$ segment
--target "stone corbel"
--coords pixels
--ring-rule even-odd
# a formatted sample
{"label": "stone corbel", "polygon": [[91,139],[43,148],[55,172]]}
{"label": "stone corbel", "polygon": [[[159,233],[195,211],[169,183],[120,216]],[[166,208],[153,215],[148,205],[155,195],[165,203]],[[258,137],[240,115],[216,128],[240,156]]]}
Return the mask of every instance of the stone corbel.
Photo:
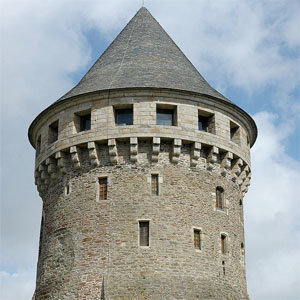
{"label": "stone corbel", "polygon": [[40,185],[41,183],[40,173],[39,172],[37,168],[34,173],[35,181],[35,185]]}
{"label": "stone corbel", "polygon": [[97,165],[98,167],[100,163],[99,162],[98,149],[98,145],[94,142],[89,142],[88,145],[89,157],[92,165],[96,167]]}
{"label": "stone corbel", "polygon": [[67,172],[67,160],[66,153],[62,152],[63,151],[58,151],[57,153],[56,151],[55,157],[57,160],[57,164],[59,169],[61,173],[66,174]]}
{"label": "stone corbel", "polygon": [[160,152],[160,138],[158,137],[153,137],[152,152],[152,162],[156,162],[158,161],[158,157]]}
{"label": "stone corbel", "polygon": [[56,179],[57,177],[57,175],[56,160],[53,158],[50,157],[46,160],[47,170],[50,175],[51,179]]}
{"label": "stone corbel", "polygon": [[235,182],[241,173],[241,168],[243,165],[243,160],[239,158],[238,158],[234,160],[233,159],[232,165],[233,181]]}
{"label": "stone corbel", "polygon": [[214,146],[210,147],[208,152],[207,159],[207,168],[208,170],[212,170],[214,166],[214,164],[218,161],[218,157],[217,157],[219,153],[219,151],[218,147]]}
{"label": "stone corbel", "polygon": [[221,159],[221,165],[220,165],[222,169],[221,172],[222,175],[225,176],[227,172],[227,170],[230,170],[231,166],[231,162],[233,158],[233,154],[230,152],[226,152],[222,154]]}
{"label": "stone corbel", "polygon": [[178,163],[180,154],[181,152],[182,140],[180,139],[175,138],[173,141],[172,150],[172,163]]}
{"label": "stone corbel", "polygon": [[109,139],[108,142],[109,151],[110,161],[112,164],[116,164],[118,161],[118,155],[117,151],[116,140],[114,139]]}
{"label": "stone corbel", "polygon": [[240,186],[241,187],[244,182],[246,178],[248,173],[249,173],[249,169],[248,165],[245,165],[242,171],[239,176],[238,183]]}
{"label": "stone corbel", "polygon": [[77,146],[74,146],[70,147],[71,160],[74,164],[74,168],[77,170],[79,170],[81,168],[80,153],[81,151],[79,147]]}
{"label": "stone corbel", "polygon": [[191,166],[195,167],[196,166],[201,154],[201,143],[199,142],[195,142],[192,144],[191,155]]}
{"label": "stone corbel", "polygon": [[133,162],[137,162],[138,146],[138,139],[137,137],[134,137],[130,138],[130,161]]}
{"label": "stone corbel", "polygon": [[50,183],[50,177],[48,172],[47,167],[43,162],[41,165],[40,163],[39,169],[40,175],[41,173],[41,178],[44,184],[47,185]]}

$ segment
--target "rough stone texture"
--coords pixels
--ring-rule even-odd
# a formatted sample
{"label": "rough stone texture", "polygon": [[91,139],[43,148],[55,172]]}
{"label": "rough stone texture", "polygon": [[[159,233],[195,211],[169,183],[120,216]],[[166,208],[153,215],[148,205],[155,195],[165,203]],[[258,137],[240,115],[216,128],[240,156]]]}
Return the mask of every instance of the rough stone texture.
{"label": "rough stone texture", "polygon": [[[36,296],[37,299],[100,299],[103,281],[106,299],[247,299],[245,275],[244,255],[241,250],[241,245],[244,241],[242,211],[239,201],[242,197],[238,184],[232,182],[230,175],[222,176],[217,165],[213,171],[207,171],[205,159],[201,157],[201,163],[195,168],[189,168],[190,145],[183,145],[180,163],[171,164],[169,157],[172,145],[166,142],[159,156],[159,163],[154,164],[149,160],[151,149],[151,141],[139,141],[139,163],[130,163],[129,142],[118,142],[119,165],[111,166],[109,159],[107,146],[100,147],[101,165],[95,169],[91,166],[87,150],[83,151],[82,170],[75,170],[69,161],[67,175],[59,175],[56,181],[52,181],[43,197],[45,217]],[[138,220],[150,220],[150,247],[138,247]],[[152,196],[150,192],[150,183],[146,180],[151,173],[158,173],[163,180],[160,184],[160,196]],[[108,176],[108,200],[97,200],[98,179],[102,176]],[[226,211],[215,210],[215,190],[218,185],[225,189]],[[193,227],[202,229],[202,250],[195,250],[193,242]],[[229,236],[229,250],[227,255],[221,254],[220,235],[224,232]],[[65,184],[71,185],[71,194],[65,195]],[[224,276],[222,261],[225,262],[226,272]]]}
{"label": "rough stone texture", "polygon": [[[158,92],[127,91],[123,94],[117,93],[108,99],[103,96],[81,98],[76,103],[62,104],[51,111],[34,126],[32,139],[36,140],[41,135],[41,146],[36,158],[35,178],[38,190],[44,202],[41,247],[38,268],[36,299],[162,299],[247,299],[244,251],[241,247],[244,242],[242,208],[239,204],[250,184],[250,147],[246,138],[252,134],[248,121],[241,118],[238,111],[227,112],[225,107],[201,98],[196,101],[185,94],[166,94]],[[166,126],[156,125],[156,108],[164,105],[173,107],[176,112],[176,126]],[[114,109],[125,105],[133,106],[134,124],[126,126],[115,125]],[[150,247],[140,247],[138,243],[138,220],[150,220]],[[213,115],[213,128],[208,132],[198,131],[198,110]],[[77,114],[86,111],[91,111],[91,130],[77,132]],[[108,200],[99,200],[98,177],[108,177]],[[225,189],[226,208],[222,211],[216,209],[216,186],[220,186]],[[48,126],[59,119],[58,140],[52,143],[48,142]],[[193,228],[201,229],[202,247],[201,251],[193,249]],[[159,174],[159,196],[151,196],[151,174]],[[227,233],[229,242],[229,252],[225,255],[221,254],[221,233]],[[232,142],[230,137],[230,120],[239,126],[239,138]],[[68,184],[70,193],[66,195]]]}

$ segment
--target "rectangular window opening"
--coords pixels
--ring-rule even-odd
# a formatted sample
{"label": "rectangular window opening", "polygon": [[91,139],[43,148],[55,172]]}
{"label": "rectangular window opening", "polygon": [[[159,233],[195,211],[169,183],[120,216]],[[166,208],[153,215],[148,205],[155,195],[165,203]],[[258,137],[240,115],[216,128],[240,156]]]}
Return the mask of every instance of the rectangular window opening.
{"label": "rectangular window opening", "polygon": [[151,187],[152,195],[159,195],[159,178],[158,174],[152,174],[151,177]]}
{"label": "rectangular window opening", "polygon": [[99,178],[99,200],[107,200],[107,178],[105,177],[101,178]]}
{"label": "rectangular window opening", "polygon": [[224,189],[221,187],[217,187],[216,190],[216,208],[219,209],[223,210],[224,208]]}
{"label": "rectangular window opening", "polygon": [[194,248],[197,249],[201,250],[201,231],[197,229],[194,229]]}
{"label": "rectangular window opening", "polygon": [[80,131],[86,131],[91,129],[91,113],[85,115],[79,116],[80,118]]}
{"label": "rectangular window opening", "polygon": [[227,252],[227,236],[223,234],[221,236],[221,250],[222,254],[226,254]]}
{"label": "rectangular window opening", "polygon": [[133,107],[129,107],[131,108],[119,108],[115,109],[115,124],[120,126],[133,125]]}
{"label": "rectangular window opening", "polygon": [[56,121],[49,125],[48,130],[48,143],[50,144],[56,141],[57,139],[58,141],[58,128],[59,122],[57,119]]}
{"label": "rectangular window opening", "polygon": [[139,221],[139,240],[140,246],[149,246],[149,221]]}
{"label": "rectangular window opening", "polygon": [[240,142],[240,127],[236,124],[234,122],[230,121],[230,137],[231,141],[233,141],[235,143],[239,144]]}
{"label": "rectangular window opening", "polygon": [[166,108],[164,107],[157,107],[156,116],[157,114],[157,125],[173,126],[177,126],[176,107],[174,106],[167,106]]}
{"label": "rectangular window opening", "polygon": [[215,133],[214,118],[214,114],[204,111],[199,110],[198,113],[198,130],[211,133]]}

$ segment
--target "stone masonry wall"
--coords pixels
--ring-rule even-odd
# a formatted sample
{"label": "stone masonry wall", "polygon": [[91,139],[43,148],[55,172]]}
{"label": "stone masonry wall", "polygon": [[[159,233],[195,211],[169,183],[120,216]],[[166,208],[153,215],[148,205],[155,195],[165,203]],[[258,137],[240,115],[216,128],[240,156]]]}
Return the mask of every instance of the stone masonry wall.
{"label": "stone masonry wall", "polygon": [[[230,173],[221,175],[221,168],[215,166],[213,170],[207,170],[206,160],[202,156],[196,168],[190,168],[190,144],[183,145],[180,160],[177,165],[170,162],[170,153],[173,147],[168,141],[162,142],[158,163],[151,163],[152,142],[148,140],[139,141],[138,163],[130,162],[130,143],[125,141],[117,143],[119,164],[111,165],[107,146],[100,149],[101,160],[99,167],[92,167],[87,149],[81,152],[81,170],[75,170],[68,156],[67,173],[58,175],[57,179],[52,180],[44,196],[44,212],[45,216],[39,266],[36,299],[40,300],[49,299],[112,299],[153,299],[157,300],[170,299],[247,299],[244,258],[241,246],[244,241],[242,210],[240,203],[242,195],[238,184],[233,182]],[[150,247],[140,247],[138,241],[138,220],[150,220]],[[108,200],[98,200],[98,177],[108,176]],[[223,212],[215,209],[216,199],[215,190],[218,185],[225,189],[226,208]],[[160,196],[151,196],[149,177],[152,173],[158,173],[160,180]],[[193,228],[201,228],[202,250],[196,250],[193,243]],[[229,241],[227,255],[221,254],[220,233],[227,233]],[[64,194],[67,183],[70,187],[69,195]],[[223,268],[225,262],[225,276]]]}
{"label": "stone masonry wall", "polygon": [[[220,299],[233,300],[248,299],[246,286],[242,199],[249,187],[251,178],[250,159],[250,146],[255,140],[254,126],[249,116],[233,105],[186,92],[159,90],[129,90],[84,95],[63,101],[45,111],[33,124],[30,130],[30,139],[36,147],[40,137],[41,145],[36,157],[35,182],[43,202],[43,217],[37,279],[36,299],[121,300],[147,299],[160,300]],[[156,107],[174,108],[176,112],[176,126],[156,125]],[[133,125],[119,126],[115,124],[114,109],[132,106],[134,115]],[[139,220],[148,220],[150,224],[150,247],[139,247]],[[78,131],[79,114],[91,112],[91,130]],[[99,200],[99,177],[108,177],[108,200]],[[198,130],[198,115],[203,113],[212,116],[208,132]],[[225,206],[223,210],[216,209],[216,187],[224,188]],[[159,195],[154,197],[151,193],[151,174],[159,174]],[[58,137],[56,141],[48,141],[49,125],[58,120]],[[201,250],[194,248],[194,229],[201,229]],[[227,235],[228,249],[225,255],[221,253],[221,234]],[[230,128],[232,124],[239,127],[234,139],[231,138]]]}

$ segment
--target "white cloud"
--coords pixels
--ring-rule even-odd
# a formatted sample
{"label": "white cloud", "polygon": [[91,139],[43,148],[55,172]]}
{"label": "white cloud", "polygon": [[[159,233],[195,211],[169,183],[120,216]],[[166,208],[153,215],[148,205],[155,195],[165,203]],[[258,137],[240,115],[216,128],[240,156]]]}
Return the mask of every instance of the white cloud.
{"label": "white cloud", "polygon": [[300,259],[299,248],[299,232],[298,221],[300,217],[299,205],[300,193],[299,183],[300,167],[299,162],[289,157],[284,147],[289,131],[283,130],[277,121],[278,117],[267,112],[262,112],[253,116],[259,128],[259,136],[252,152],[252,181],[249,192],[245,199],[245,219],[246,237],[248,288],[251,299],[255,300],[262,299],[300,299],[300,272],[299,263]]}
{"label": "white cloud", "polygon": [[21,270],[15,273],[11,274],[4,271],[0,271],[0,300],[28,300],[32,298],[35,287],[35,270],[30,269],[28,270]]}
{"label": "white cloud", "polygon": [[[298,83],[298,62],[295,56],[288,56],[283,53],[288,48],[300,46],[299,33],[299,2],[291,0],[288,5],[283,1],[224,1],[201,1],[196,3],[190,0],[189,5],[178,1],[173,5],[166,1],[164,7],[169,5],[172,17],[164,18],[165,10],[161,10],[157,7],[153,9],[158,11],[154,15],[162,19],[163,24],[188,56],[208,79],[223,88],[227,86],[241,88],[250,94],[264,88],[271,86],[276,90],[280,89],[287,93],[296,88]],[[182,18],[185,22],[179,22]]]}
{"label": "white cloud", "polygon": [[[255,116],[259,130],[259,138],[253,150],[253,180],[245,203],[246,219],[246,243],[249,292],[252,300],[269,299],[292,299],[298,295],[297,284],[293,278],[297,278],[299,271],[296,266],[298,245],[296,228],[299,209],[299,191],[297,187],[299,175],[299,164],[286,153],[285,144],[294,129],[299,107],[292,93],[295,89],[299,75],[297,56],[299,44],[299,1],[289,0],[288,6],[286,1],[236,1],[232,0],[202,1],[154,1],[146,1],[146,6],[206,78],[222,92],[231,87],[237,87],[248,93],[259,90],[272,90],[273,98],[265,98],[266,104],[271,112],[275,107],[282,110],[282,114],[277,116],[269,112],[260,113]],[[73,85],[70,74],[83,71],[92,56],[85,34],[90,29],[98,30],[101,37],[109,41],[118,33],[140,7],[141,1],[104,0],[78,1],[63,0],[59,1],[42,0],[2,0],[1,5],[1,60],[0,83],[1,87],[2,155],[1,228],[2,257],[5,263],[1,278],[6,287],[4,299],[30,299],[34,290],[35,274],[34,270],[22,271],[32,265],[35,269],[40,219],[41,203],[33,184],[33,164],[34,154],[27,141],[26,132],[30,121],[44,108],[68,91]],[[16,294],[15,286],[19,286],[20,293]]]}

